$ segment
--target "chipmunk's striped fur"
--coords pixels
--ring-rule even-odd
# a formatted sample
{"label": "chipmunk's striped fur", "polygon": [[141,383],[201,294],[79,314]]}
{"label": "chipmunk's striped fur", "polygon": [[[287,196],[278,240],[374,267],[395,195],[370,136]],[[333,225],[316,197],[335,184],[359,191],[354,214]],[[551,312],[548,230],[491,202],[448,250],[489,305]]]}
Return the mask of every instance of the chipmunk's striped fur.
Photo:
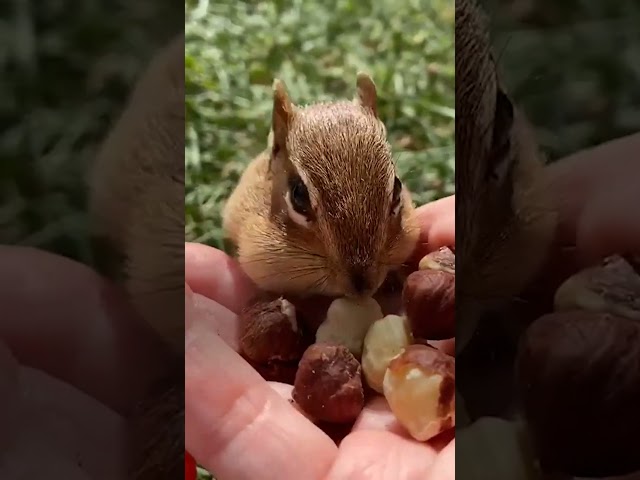
{"label": "chipmunk's striped fur", "polygon": [[501,82],[489,42],[485,19],[473,0],[456,0],[456,127],[456,172],[457,276],[458,306],[470,309],[457,316],[458,321],[467,321],[481,312],[481,306],[499,304],[519,293],[541,265],[555,229],[556,214],[544,190],[543,174],[544,162],[524,117],[512,103]]}
{"label": "chipmunk's striped fur", "polygon": [[183,352],[184,232],[184,38],[182,34],[156,55],[136,86],[126,108],[102,146],[89,172],[90,196],[90,218],[93,235],[105,240],[124,262],[119,271],[125,288],[139,313],[176,352]]}
{"label": "chipmunk's striped fur", "polygon": [[376,291],[390,271],[402,265],[414,250],[419,232],[413,222],[414,209],[409,193],[397,179],[390,146],[386,138],[386,130],[377,113],[376,87],[367,75],[358,74],[356,99],[299,107],[291,102],[282,82],[275,81],[272,126],[269,147],[250,163],[226,205],[224,213],[224,228],[229,239],[237,246],[239,263],[256,284],[264,290],[293,294],[369,295]]}
{"label": "chipmunk's striped fur", "polygon": [[115,279],[123,286],[137,312],[159,335],[176,355],[173,370],[148,392],[128,419],[130,430],[130,470],[128,478],[135,480],[177,478],[183,470],[184,395],[183,386],[184,316],[184,38],[181,34],[156,56],[139,81],[123,113],[103,145],[90,171],[90,211],[93,235],[102,238],[123,259]]}

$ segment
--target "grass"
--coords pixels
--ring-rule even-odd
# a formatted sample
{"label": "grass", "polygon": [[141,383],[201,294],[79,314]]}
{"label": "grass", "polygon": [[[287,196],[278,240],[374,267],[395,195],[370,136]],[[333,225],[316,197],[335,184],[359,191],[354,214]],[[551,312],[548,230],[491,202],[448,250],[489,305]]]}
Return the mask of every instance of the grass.
{"label": "grass", "polygon": [[4,2],[0,8],[0,65],[4,68],[0,80],[0,89],[4,93],[0,104],[0,242],[4,244],[21,244],[47,250],[89,264],[93,263],[87,232],[85,171],[108,129],[123,107],[133,83],[145,67],[151,53],[159,44],[167,27],[176,23],[176,10],[153,0],[127,1],[88,0],[81,3],[63,0],[55,2]]}
{"label": "grass", "polygon": [[186,239],[222,248],[221,208],[247,163],[266,146],[272,103],[272,83],[275,77],[284,80],[294,101],[302,104],[322,100],[353,97],[357,70],[364,70],[372,76],[378,88],[380,114],[387,127],[402,178],[414,193],[419,204],[453,193],[454,161],[454,4],[449,0],[333,0],[325,2],[286,0],[267,2],[222,0],[203,7],[193,6],[186,27],[187,124],[186,129]]}
{"label": "grass", "polygon": [[551,161],[583,149],[623,136],[640,131],[640,69],[637,59],[640,55],[640,3],[633,0],[610,1],[576,0],[557,2],[550,0],[481,0],[491,14],[495,46],[506,81],[512,93],[537,128],[538,139]]}
{"label": "grass", "polygon": [[[318,101],[353,97],[356,73],[361,69],[372,75],[378,89],[380,114],[387,127],[401,177],[413,192],[417,203],[422,203],[454,193],[454,4],[449,0],[333,0],[325,2],[290,0],[266,2],[223,0],[214,3],[193,5],[186,27],[187,142],[185,151],[186,173],[186,239],[224,248],[221,227],[221,209],[247,163],[266,146],[272,103],[272,81],[277,77],[285,81],[294,102],[302,104]],[[199,479],[212,478],[205,470],[199,470]]]}

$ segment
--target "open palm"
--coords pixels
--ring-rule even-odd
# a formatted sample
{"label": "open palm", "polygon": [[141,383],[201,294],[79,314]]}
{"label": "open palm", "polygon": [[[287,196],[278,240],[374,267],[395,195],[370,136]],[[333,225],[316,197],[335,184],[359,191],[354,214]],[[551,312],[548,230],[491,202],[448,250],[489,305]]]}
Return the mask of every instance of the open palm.
{"label": "open palm", "polygon": [[[366,406],[351,431],[343,434],[339,445],[289,403],[291,386],[267,382],[238,354],[236,314],[252,293],[253,288],[234,261],[218,250],[198,244],[186,244],[186,253],[185,424],[186,448],[198,462],[221,479],[237,480],[306,478],[312,480],[376,478],[399,480],[421,479],[445,480],[454,478],[454,433],[444,434],[429,443],[420,443],[407,436],[395,421],[383,397],[376,398]],[[423,207],[419,212],[425,227],[421,240],[427,251],[454,243],[454,198],[450,197]]]}

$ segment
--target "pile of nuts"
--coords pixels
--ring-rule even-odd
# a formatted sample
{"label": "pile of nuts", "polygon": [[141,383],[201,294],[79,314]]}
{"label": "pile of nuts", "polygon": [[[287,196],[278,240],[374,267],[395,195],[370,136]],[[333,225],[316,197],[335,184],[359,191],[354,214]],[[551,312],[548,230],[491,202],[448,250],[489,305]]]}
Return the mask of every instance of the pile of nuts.
{"label": "pile of nuts", "polygon": [[615,476],[638,470],[640,466],[636,443],[640,422],[638,410],[640,398],[640,276],[633,263],[620,256],[611,256],[599,265],[581,271],[566,280],[556,291],[554,311],[534,321],[526,331],[520,345],[516,366],[519,391],[527,424],[540,459],[545,467],[580,476]]}
{"label": "pile of nuts", "polygon": [[414,439],[426,441],[455,426],[455,359],[427,342],[433,340],[443,340],[451,336],[455,310],[455,254],[446,246],[424,257],[417,270],[407,277],[402,292],[403,311],[398,315],[385,315],[377,301],[372,298],[352,299],[339,297],[331,303],[322,322],[314,332],[305,318],[304,311],[282,296],[260,295],[241,312],[241,345],[244,356],[266,379],[293,384],[292,400],[312,421],[345,424],[354,422],[363,410],[368,395],[382,394],[397,420]]}

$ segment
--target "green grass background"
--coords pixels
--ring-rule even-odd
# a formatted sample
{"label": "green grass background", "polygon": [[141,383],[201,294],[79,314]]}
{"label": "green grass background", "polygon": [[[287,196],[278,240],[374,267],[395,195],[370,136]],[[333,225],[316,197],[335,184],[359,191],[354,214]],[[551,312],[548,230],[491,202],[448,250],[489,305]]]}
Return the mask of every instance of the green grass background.
{"label": "green grass background", "polygon": [[186,239],[222,247],[221,208],[247,163],[266,146],[272,106],[272,83],[275,77],[285,80],[293,101],[302,104],[318,101],[354,97],[356,72],[363,70],[372,75],[378,89],[380,114],[387,127],[401,177],[414,193],[418,204],[453,193],[454,163],[454,3],[450,0],[332,0],[324,2],[301,0],[284,0],[269,2],[223,0],[192,6],[186,28],[187,141],[186,150]]}
{"label": "green grass background", "polygon": [[[356,72],[363,70],[370,74],[377,85],[380,115],[387,127],[401,177],[413,192],[417,203],[422,203],[454,193],[454,79],[454,3],[450,0],[334,0],[326,1],[284,0],[269,2],[224,0],[216,2],[192,4],[186,27],[187,142],[186,149],[186,239],[222,248],[221,209],[247,163],[266,147],[272,104],[272,84],[275,77],[285,80],[292,99],[299,104],[354,97]],[[206,471],[200,471],[200,478],[210,478]]]}
{"label": "green grass background", "polygon": [[585,148],[640,131],[640,27],[640,3],[636,0],[571,0],[560,2],[553,0],[479,0],[490,14],[494,45],[505,80],[512,94],[537,128],[537,138],[549,160],[553,161]]}
{"label": "green grass background", "polygon": [[152,0],[83,0],[58,0],[37,2],[11,1],[0,2],[0,202],[0,243],[25,245],[51,251],[88,264],[95,263],[88,238],[86,207],[87,187],[84,179],[86,170],[108,130],[120,113],[128,97],[130,89],[156,49],[166,42],[167,31],[178,31],[181,8]]}
{"label": "green grass background", "polygon": [[[187,238],[218,246],[220,237],[220,207],[246,162],[265,146],[271,102],[270,82],[276,74],[286,81],[294,98],[300,102],[352,96],[356,70],[368,70],[378,85],[382,115],[388,126],[403,176],[421,203],[452,192],[454,103],[453,0],[307,1],[223,1],[191,3],[187,25],[187,178],[185,206]],[[165,3],[151,0],[62,0],[55,2],[1,2],[0,7],[0,91],[0,242],[37,247],[92,264],[86,229],[86,190],[82,178],[95,150],[123,106],[131,86],[162,38],[167,25],[149,28],[149,11],[171,25],[182,11],[158,11]],[[535,124],[545,149],[552,158],[640,129],[640,54],[640,3],[634,0],[573,0],[569,1],[485,0],[495,14],[495,43],[510,87]]]}

